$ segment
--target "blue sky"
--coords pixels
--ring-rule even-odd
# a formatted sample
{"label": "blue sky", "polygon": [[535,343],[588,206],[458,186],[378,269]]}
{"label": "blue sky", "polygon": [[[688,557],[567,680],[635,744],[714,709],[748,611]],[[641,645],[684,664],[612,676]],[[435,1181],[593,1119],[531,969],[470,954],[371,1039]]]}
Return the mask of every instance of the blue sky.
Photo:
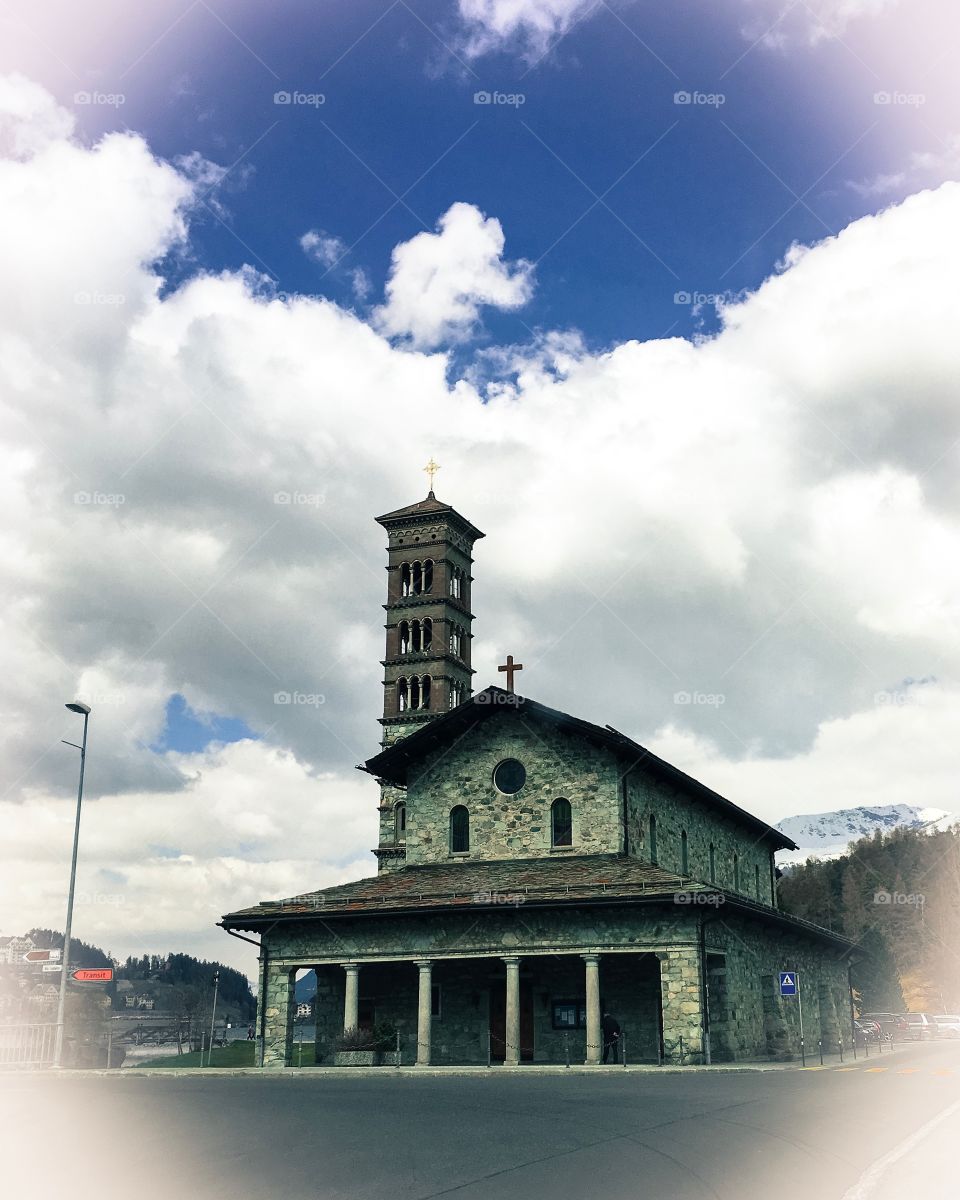
{"label": "blue sky", "polygon": [[[231,170],[193,222],[192,261],[166,266],[172,284],[200,266],[214,270],[251,264],[273,278],[279,291],[323,294],[352,305],[351,272],[360,267],[373,285],[367,303],[379,301],[393,246],[435,223],[452,202],[464,200],[501,221],[508,255],[536,263],[537,292],[522,312],[488,314],[485,336],[494,342],[524,342],[536,329],[578,329],[591,347],[715,328],[714,308],[685,302],[683,295],[732,297],[768,276],[791,243],[819,241],[891,197],[859,193],[850,185],[896,169],[904,147],[935,149],[943,131],[946,64],[930,63],[926,45],[858,40],[859,26],[811,46],[801,37],[774,48],[744,32],[753,7],[744,1],[600,4],[533,58],[515,38],[479,57],[466,54],[453,1],[318,3],[298,1],[280,7],[238,2],[222,13],[207,4],[156,5],[155,21],[127,40],[105,38],[59,88],[67,102],[76,84],[124,94],[124,105],[77,107],[88,135],[124,125],[145,135],[155,152],[171,160],[195,152]],[[351,247],[341,266],[329,273],[303,255],[298,239],[317,228]],[[922,82],[924,106],[875,104],[878,90],[919,90]],[[478,90],[521,96],[522,105],[476,105]],[[323,104],[275,105],[277,91],[324,96]],[[676,104],[677,92],[720,100]]]}

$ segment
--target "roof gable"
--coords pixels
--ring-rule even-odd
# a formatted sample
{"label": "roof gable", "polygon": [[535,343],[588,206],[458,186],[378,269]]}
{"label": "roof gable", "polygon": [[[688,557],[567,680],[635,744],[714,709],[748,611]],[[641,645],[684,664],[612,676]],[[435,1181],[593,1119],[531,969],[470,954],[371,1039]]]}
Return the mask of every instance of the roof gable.
{"label": "roof gable", "polygon": [[779,831],[654,754],[647,749],[610,726],[601,727],[491,685],[464,703],[424,725],[406,738],[394,743],[358,767],[390,784],[406,787],[409,769],[437,750],[447,747],[468,735],[472,729],[495,714],[512,711],[523,712],[547,722],[557,729],[599,744],[678,790],[750,827],[776,848],[795,849],[795,843]]}

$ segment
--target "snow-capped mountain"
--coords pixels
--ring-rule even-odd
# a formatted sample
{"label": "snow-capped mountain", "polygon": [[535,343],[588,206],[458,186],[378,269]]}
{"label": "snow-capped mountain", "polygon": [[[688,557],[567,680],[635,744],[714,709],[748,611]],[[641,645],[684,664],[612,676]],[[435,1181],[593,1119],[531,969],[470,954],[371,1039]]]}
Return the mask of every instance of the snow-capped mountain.
{"label": "snow-capped mountain", "polygon": [[851,842],[872,834],[878,829],[887,832],[895,828],[944,827],[957,818],[955,814],[933,808],[924,808],[903,804],[873,807],[860,807],[829,812],[792,816],[778,823],[776,827],[798,844],[799,850],[778,855],[778,861],[785,863],[802,861],[810,857],[831,858],[841,855]]}

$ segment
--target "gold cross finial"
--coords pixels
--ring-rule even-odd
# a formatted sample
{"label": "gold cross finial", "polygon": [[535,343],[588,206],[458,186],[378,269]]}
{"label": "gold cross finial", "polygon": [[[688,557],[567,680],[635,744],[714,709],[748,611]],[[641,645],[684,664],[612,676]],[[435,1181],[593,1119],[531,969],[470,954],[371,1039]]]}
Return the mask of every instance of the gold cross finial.
{"label": "gold cross finial", "polygon": [[434,477],[436,473],[440,468],[439,464],[436,464],[431,455],[430,459],[424,470],[428,475],[429,479],[429,492],[433,492]]}

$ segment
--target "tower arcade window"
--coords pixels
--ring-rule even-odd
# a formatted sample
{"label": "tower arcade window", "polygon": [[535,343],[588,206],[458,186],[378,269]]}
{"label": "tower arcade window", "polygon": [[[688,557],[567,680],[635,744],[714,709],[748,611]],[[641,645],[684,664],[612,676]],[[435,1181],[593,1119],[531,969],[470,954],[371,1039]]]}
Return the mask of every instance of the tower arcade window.
{"label": "tower arcade window", "polygon": [[469,814],[467,808],[461,804],[451,809],[450,818],[450,849],[453,854],[469,852]]}
{"label": "tower arcade window", "polygon": [[463,577],[464,575],[462,568],[454,566],[450,571],[449,584],[449,594],[453,597],[458,599],[462,598]]}
{"label": "tower arcade window", "polygon": [[410,623],[405,620],[399,623],[398,630],[398,637],[399,653],[404,656],[410,652],[411,644],[411,636]]}
{"label": "tower arcade window", "polygon": [[455,708],[463,701],[464,695],[464,687],[462,683],[455,681],[450,684],[449,691],[449,708]]}
{"label": "tower arcade window", "polygon": [[551,804],[551,840],[553,847],[572,846],[572,809],[568,799],[560,797]]}
{"label": "tower arcade window", "polygon": [[405,678],[400,678],[397,683],[397,693],[398,711],[403,712],[408,710],[409,706],[409,692],[408,683]]}

